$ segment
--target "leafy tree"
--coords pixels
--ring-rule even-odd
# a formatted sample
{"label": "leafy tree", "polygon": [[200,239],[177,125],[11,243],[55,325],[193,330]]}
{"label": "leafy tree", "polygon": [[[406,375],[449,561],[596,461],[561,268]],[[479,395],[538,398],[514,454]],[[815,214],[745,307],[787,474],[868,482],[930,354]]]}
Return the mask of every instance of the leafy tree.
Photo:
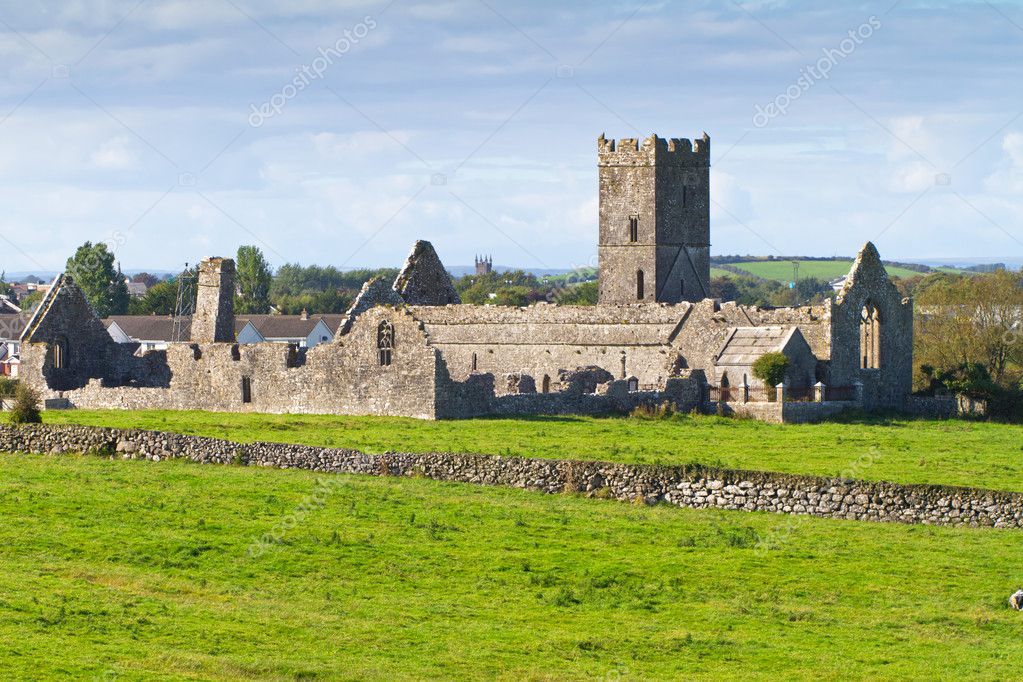
{"label": "leafy tree", "polygon": [[77,249],[74,255],[68,259],[65,268],[82,291],[99,317],[106,317],[112,314],[123,314],[128,310],[129,297],[123,275],[115,264],[114,256],[103,242],[94,244],[87,241]]}
{"label": "leafy tree", "polygon": [[118,263],[116,274],[110,288],[110,309],[109,314],[123,314],[127,313],[132,299],[128,290],[126,278],[123,274]]}
{"label": "leafy tree", "polygon": [[519,307],[529,305],[531,290],[524,286],[508,286],[498,289],[495,293],[495,298],[491,301],[497,305]]}
{"label": "leafy tree", "polygon": [[771,352],[764,354],[755,360],[751,368],[753,376],[765,383],[769,396],[773,400],[776,394],[776,386],[783,382],[789,365],[789,359],[781,352]]}
{"label": "leafy tree", "polygon": [[240,246],[237,252],[236,262],[238,287],[240,292],[236,299],[235,306],[236,311],[241,313],[260,314],[270,312],[270,288],[273,277],[268,264],[260,249],[255,246]]}
{"label": "leafy tree", "polygon": [[22,310],[27,312],[33,310],[40,302],[43,296],[42,292],[36,290],[29,293],[20,299],[18,303]]}
{"label": "leafy tree", "polygon": [[147,315],[151,314],[162,315],[170,315],[176,313],[178,283],[174,281],[158,282],[149,288],[142,298],[132,300],[129,305],[129,313],[135,315]]}
{"label": "leafy tree", "polygon": [[131,278],[131,281],[137,283],[142,283],[146,285],[147,289],[153,287],[162,280],[156,276],[146,272],[139,272]]}
{"label": "leafy tree", "polygon": [[[982,365],[993,382],[1007,389],[1019,386],[1023,363],[1023,289],[1019,273],[998,271],[989,274],[966,276],[937,275],[916,297],[917,320],[913,354],[921,365],[929,365],[938,374],[973,364]],[[917,373],[917,388],[921,387],[923,377]]]}
{"label": "leafy tree", "polygon": [[585,282],[569,286],[562,290],[556,298],[557,303],[563,305],[596,305],[598,301],[599,289],[598,282]]}

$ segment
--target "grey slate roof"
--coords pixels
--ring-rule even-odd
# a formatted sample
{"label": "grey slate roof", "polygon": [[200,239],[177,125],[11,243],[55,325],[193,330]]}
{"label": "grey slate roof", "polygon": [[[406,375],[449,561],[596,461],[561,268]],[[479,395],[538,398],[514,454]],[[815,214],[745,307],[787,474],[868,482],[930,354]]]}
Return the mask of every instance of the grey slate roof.
{"label": "grey slate roof", "polygon": [[[155,315],[117,315],[103,319],[103,325],[108,328],[114,322],[127,335],[131,338],[140,341],[164,341],[169,342],[173,339],[174,320],[171,316]],[[187,316],[182,318],[181,330],[182,340],[188,340],[190,333],[191,317]]]}
{"label": "grey slate roof", "polygon": [[[321,318],[335,335],[345,315],[335,314],[327,315],[310,315],[305,321],[298,315],[236,315],[234,328],[236,336],[250,320],[256,329],[264,338],[304,338],[309,334]],[[161,341],[170,342],[173,336],[174,318],[163,315],[118,315],[105,318],[102,323],[108,328],[114,322],[126,334],[133,339],[141,341]],[[182,340],[187,341],[190,337],[191,316],[183,316],[181,328]]]}
{"label": "grey slate roof", "polygon": [[716,366],[745,366],[750,365],[761,356],[770,352],[780,352],[785,346],[797,327],[777,326],[767,326],[763,327],[736,327],[717,355]]}

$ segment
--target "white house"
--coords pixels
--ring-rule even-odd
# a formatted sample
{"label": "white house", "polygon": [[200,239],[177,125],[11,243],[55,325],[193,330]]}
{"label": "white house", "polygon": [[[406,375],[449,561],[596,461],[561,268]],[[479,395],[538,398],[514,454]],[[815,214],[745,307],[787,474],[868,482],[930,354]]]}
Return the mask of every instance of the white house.
{"label": "white house", "polygon": [[289,315],[249,315],[244,325],[237,333],[237,342],[243,344],[249,344],[265,342],[280,342],[296,344],[300,347],[310,348],[333,340],[338,328],[344,319],[344,315],[318,315],[310,316],[305,313],[299,316]]}

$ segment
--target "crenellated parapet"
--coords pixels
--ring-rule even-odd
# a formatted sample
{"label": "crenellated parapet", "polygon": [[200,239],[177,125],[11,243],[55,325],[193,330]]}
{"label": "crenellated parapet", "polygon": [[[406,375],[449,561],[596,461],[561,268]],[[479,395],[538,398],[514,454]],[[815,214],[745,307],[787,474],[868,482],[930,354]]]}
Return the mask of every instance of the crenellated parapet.
{"label": "crenellated parapet", "polygon": [[710,158],[710,137],[705,133],[694,141],[687,138],[661,138],[655,134],[641,141],[636,138],[607,139],[603,134],[597,139],[598,164],[605,166],[642,166],[659,164],[692,167],[702,167],[709,166]]}

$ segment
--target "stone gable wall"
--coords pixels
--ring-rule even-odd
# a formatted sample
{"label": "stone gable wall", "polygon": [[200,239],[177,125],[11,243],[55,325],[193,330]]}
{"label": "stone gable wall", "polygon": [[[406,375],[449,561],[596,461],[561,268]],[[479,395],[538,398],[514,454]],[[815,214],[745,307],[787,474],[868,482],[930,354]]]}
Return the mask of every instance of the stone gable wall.
{"label": "stone gable wall", "polygon": [[263,442],[243,444],[217,439],[158,432],[73,426],[26,425],[22,426],[0,425],[0,451],[56,454],[86,452],[131,459],[185,458],[200,463],[296,468],[328,473],[427,477],[436,480],[531,489],[550,494],[573,492],[631,502],[664,503],[680,507],[759,511],[852,520],[956,526],[1012,528],[1023,527],[1023,493],[927,485],[911,485],[687,466],[666,467],[599,462],[435,453],[392,453],[369,455],[355,450]]}

